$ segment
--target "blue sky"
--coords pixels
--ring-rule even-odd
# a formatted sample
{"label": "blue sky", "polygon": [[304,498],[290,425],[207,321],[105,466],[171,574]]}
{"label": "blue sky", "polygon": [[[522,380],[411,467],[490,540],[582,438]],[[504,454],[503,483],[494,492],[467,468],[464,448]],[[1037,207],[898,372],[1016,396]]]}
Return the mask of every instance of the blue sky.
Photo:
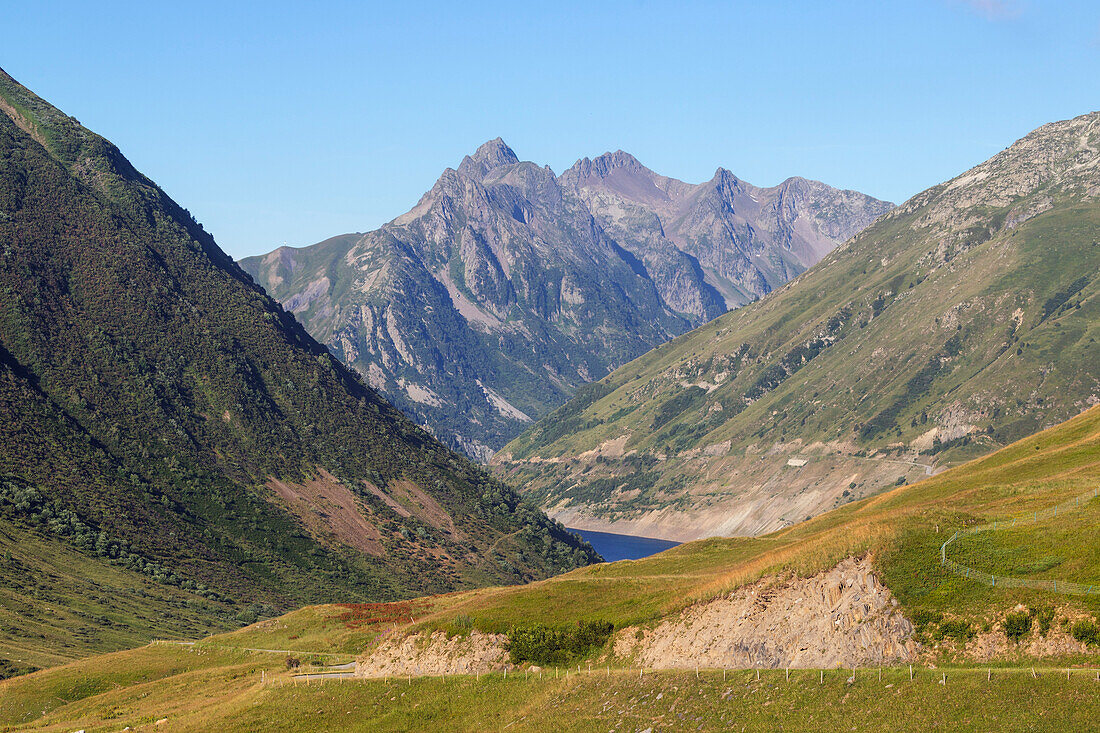
{"label": "blue sky", "polygon": [[521,157],[562,171],[578,158],[622,148],[659,172],[693,182],[709,179],[719,165],[760,186],[797,174],[898,201],[980,162],[1040,124],[1100,109],[1100,3],[1027,0],[944,0],[852,2],[579,2],[530,3],[147,2],[38,2],[0,8],[4,34],[0,66],[47,99],[119,145],[131,160],[201,221],[229,253],[238,257],[375,227],[409,209],[442,171],[486,140],[501,135]]}

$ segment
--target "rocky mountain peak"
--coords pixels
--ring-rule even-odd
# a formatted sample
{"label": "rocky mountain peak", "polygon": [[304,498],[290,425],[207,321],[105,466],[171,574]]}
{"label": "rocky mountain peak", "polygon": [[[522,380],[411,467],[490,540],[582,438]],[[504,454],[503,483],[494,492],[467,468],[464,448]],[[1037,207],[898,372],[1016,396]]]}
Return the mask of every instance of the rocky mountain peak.
{"label": "rocky mountain peak", "polygon": [[[458,170],[447,169],[415,207],[378,231],[360,238],[343,258],[320,246],[311,253],[296,252],[294,269],[264,258],[249,258],[243,265],[338,355],[419,423],[468,454],[484,461],[530,422],[560,405],[578,387],[601,377],[653,347],[765,293],[814,263],[842,237],[817,233],[819,229],[864,226],[879,211],[870,197],[820,218],[808,204],[802,227],[796,231],[788,225],[799,213],[777,212],[756,188],[721,169],[722,189],[712,182],[691,184],[655,173],[622,149],[579,160],[559,177],[549,168],[521,160],[497,137],[463,160]],[[332,287],[336,282],[358,284],[349,290]]]}
{"label": "rocky mountain peak", "polygon": [[725,205],[733,206],[735,201],[739,201],[743,204],[742,198],[747,193],[752,193],[753,187],[740,179],[730,171],[720,167],[716,171],[710,182],[704,185],[704,190],[710,189],[704,198],[714,201],[714,196]]}
{"label": "rocky mountain peak", "polygon": [[488,172],[498,167],[513,165],[520,161],[514,152],[499,136],[498,137],[481,145],[472,156],[465,156],[458,169],[459,173],[476,177],[484,176]]}
{"label": "rocky mountain peak", "polygon": [[727,169],[719,167],[712,178],[712,182],[718,187],[725,187],[738,188],[743,187],[743,182],[733,173]]}
{"label": "rocky mountain peak", "polygon": [[613,172],[619,170],[628,170],[634,172],[652,173],[632,155],[621,150],[613,152],[605,153],[592,160],[586,157],[579,160],[567,171],[566,175],[574,176],[582,182],[589,178],[605,178]]}

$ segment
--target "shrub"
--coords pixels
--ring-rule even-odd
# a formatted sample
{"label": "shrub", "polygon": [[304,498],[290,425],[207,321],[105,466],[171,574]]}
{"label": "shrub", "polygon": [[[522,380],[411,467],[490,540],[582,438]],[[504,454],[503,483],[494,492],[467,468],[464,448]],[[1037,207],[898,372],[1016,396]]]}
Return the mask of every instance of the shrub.
{"label": "shrub", "polygon": [[1090,619],[1081,619],[1073,623],[1071,629],[1071,633],[1074,639],[1089,646],[1095,646],[1100,645],[1100,628],[1094,620]]}
{"label": "shrub", "polygon": [[301,660],[297,657],[291,656],[287,656],[285,660],[286,670],[294,670],[298,669],[301,665]]}
{"label": "shrub", "polygon": [[453,619],[443,625],[443,630],[449,638],[456,636],[467,636],[474,628],[474,621],[469,615],[463,614],[459,614]]}
{"label": "shrub", "polygon": [[913,615],[912,621],[918,632],[923,631],[929,624],[938,623],[944,618],[942,613],[925,609],[921,609],[916,611]]}
{"label": "shrub", "polygon": [[1055,615],[1054,608],[1047,606],[1037,606],[1033,607],[1029,607],[1029,614],[1038,621],[1040,635],[1044,637],[1048,634]]}
{"label": "shrub", "polygon": [[565,664],[576,658],[583,657],[593,649],[604,645],[614,628],[609,621],[582,621],[574,628],[557,628],[542,624],[522,627],[514,626],[509,630],[507,647],[512,661],[517,664],[527,661],[540,665]]}
{"label": "shrub", "polygon": [[1021,611],[1008,614],[1005,618],[1003,626],[1006,635],[1009,639],[1017,642],[1023,637],[1030,632],[1032,625],[1032,617],[1026,612]]}
{"label": "shrub", "polygon": [[940,625],[940,632],[943,636],[952,638],[958,642],[964,644],[975,636],[975,632],[970,622],[956,619],[951,620],[943,621]]}
{"label": "shrub", "polygon": [[236,620],[246,625],[254,623],[258,620],[258,615],[255,610],[251,608],[248,608],[241,611],[236,614]]}
{"label": "shrub", "polygon": [[513,664],[528,661],[542,665],[559,664],[567,662],[569,658],[567,646],[566,631],[549,627],[543,624],[527,627],[514,627],[509,631],[507,647]]}

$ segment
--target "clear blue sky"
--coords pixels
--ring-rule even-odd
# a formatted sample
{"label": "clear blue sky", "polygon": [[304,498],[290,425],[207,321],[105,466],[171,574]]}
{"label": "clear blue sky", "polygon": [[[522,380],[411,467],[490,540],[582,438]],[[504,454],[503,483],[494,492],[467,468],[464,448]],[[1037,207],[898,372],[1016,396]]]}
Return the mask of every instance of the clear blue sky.
{"label": "clear blue sky", "polygon": [[487,139],[501,135],[521,157],[562,171],[580,157],[622,148],[659,172],[693,182],[707,180],[719,165],[760,186],[797,174],[899,201],[982,160],[1042,123],[1100,109],[1100,4],[1093,0],[876,0],[872,2],[554,2],[465,3],[215,2],[54,2],[4,3],[0,66],[54,104],[119,145],[131,160],[199,218],[230,254],[238,257],[375,227],[409,209],[442,171]]}

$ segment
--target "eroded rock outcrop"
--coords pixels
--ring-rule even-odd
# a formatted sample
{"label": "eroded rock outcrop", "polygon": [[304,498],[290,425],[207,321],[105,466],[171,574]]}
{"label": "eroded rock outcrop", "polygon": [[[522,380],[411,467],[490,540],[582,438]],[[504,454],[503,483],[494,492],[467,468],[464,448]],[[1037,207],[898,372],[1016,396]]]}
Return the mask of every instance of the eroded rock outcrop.
{"label": "eroded rock outcrop", "polygon": [[380,644],[356,663],[356,677],[379,677],[413,675],[470,674],[502,670],[510,667],[505,644],[507,637],[501,634],[487,634],[474,630],[467,635],[448,637],[446,633],[439,631],[383,640]]}
{"label": "eroded rock outcrop", "polygon": [[831,570],[807,578],[769,579],[738,589],[726,596],[687,608],[678,617],[670,618],[651,630],[626,629],[615,637],[614,651],[617,656],[631,658],[648,668],[751,668],[862,666],[910,661],[917,656],[917,643],[912,639],[913,627],[901,613],[891,592],[877,580],[867,559],[848,558]]}
{"label": "eroded rock outcrop", "polygon": [[[847,558],[832,569],[807,578],[768,578],[719,598],[691,606],[652,629],[624,628],[613,637],[612,653],[619,662],[651,668],[776,668],[789,667],[818,668],[884,665],[915,661],[919,650],[910,622],[903,616],[891,592],[877,580],[867,558]],[[510,668],[505,635],[484,634],[476,630],[465,636],[448,637],[443,631],[386,639],[357,662],[356,675],[366,677],[486,673]]]}

